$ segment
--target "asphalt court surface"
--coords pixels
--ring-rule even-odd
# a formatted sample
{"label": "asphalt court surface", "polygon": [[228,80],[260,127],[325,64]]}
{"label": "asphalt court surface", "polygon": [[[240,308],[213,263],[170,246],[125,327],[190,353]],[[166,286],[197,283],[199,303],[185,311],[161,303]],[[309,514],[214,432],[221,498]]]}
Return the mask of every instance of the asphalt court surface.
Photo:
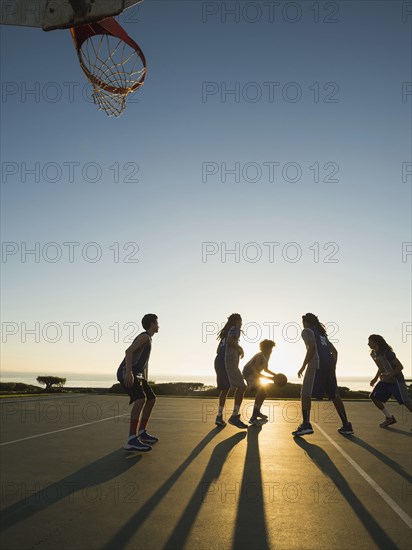
{"label": "asphalt court surface", "polygon": [[[70,396],[1,400],[1,508],[2,514],[1,545],[3,549],[178,549],[375,549],[410,549],[412,529],[412,446],[411,415],[405,408],[391,402],[388,406],[399,422],[386,430],[377,427],[383,417],[371,402],[344,402],[355,430],[355,436],[343,436],[336,432],[340,424],[330,402],[313,402],[312,414],[315,434],[295,439],[290,434],[300,421],[300,401],[267,401],[263,408],[270,420],[260,428],[241,430],[229,425],[223,428],[214,427],[217,399],[158,398],[148,431],[161,439],[148,454],[128,452],[122,448],[127,436],[130,411],[127,396]],[[248,419],[253,401],[246,400],[242,409],[242,419]],[[228,413],[234,400],[228,400]]]}

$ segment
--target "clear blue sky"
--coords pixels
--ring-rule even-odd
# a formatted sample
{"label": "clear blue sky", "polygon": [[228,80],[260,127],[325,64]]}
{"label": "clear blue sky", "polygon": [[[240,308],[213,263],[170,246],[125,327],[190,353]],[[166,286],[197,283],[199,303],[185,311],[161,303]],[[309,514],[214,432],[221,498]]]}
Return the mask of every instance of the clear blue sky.
{"label": "clear blue sky", "polygon": [[[374,376],[366,342],[369,333],[380,333],[389,341],[411,377],[410,344],[412,339],[410,282],[412,261],[411,232],[411,15],[403,13],[405,2],[273,2],[248,2],[218,2],[145,0],[140,7],[118,18],[130,35],[140,44],[149,62],[146,83],[131,99],[123,116],[115,120],[98,111],[88,98],[90,91],[77,60],[69,32],[1,26],[2,98],[2,287],[3,369],[62,375],[66,372],[113,374],[144,312],[158,313],[160,324],[151,359],[151,378],[182,375],[184,379],[212,374],[216,342],[213,332],[233,312],[240,312],[248,328],[243,343],[247,358],[258,349],[255,340],[273,337],[277,343],[271,366],[294,379],[305,351],[297,330],[303,313],[312,311],[331,327],[339,353],[338,376]],[[38,247],[37,257],[24,251]]]}

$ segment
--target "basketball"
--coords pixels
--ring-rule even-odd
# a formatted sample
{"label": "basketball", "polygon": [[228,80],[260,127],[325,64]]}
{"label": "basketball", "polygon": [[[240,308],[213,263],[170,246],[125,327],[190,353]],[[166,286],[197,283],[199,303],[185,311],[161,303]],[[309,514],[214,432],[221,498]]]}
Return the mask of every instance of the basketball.
{"label": "basketball", "polygon": [[276,374],[274,378],[274,381],[277,386],[282,386],[286,385],[287,381],[288,381],[286,375],[279,373],[280,374]]}

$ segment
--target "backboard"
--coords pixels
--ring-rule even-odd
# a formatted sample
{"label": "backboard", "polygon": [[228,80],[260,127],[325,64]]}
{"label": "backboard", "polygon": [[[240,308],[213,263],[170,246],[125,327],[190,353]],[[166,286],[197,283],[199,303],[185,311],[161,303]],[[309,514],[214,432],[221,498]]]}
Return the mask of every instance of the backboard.
{"label": "backboard", "polygon": [[0,0],[0,24],[39,27],[46,31],[50,30],[67,28],[98,21],[113,16],[120,14],[123,10],[141,2],[143,0]]}

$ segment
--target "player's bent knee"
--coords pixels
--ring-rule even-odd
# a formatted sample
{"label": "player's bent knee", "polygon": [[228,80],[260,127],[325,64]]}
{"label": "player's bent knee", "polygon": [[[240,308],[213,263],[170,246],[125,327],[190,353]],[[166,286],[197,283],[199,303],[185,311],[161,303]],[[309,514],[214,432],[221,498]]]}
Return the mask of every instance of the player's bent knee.
{"label": "player's bent knee", "polygon": [[143,406],[146,400],[147,399],[143,398],[140,397],[136,399],[131,403],[133,407]]}

